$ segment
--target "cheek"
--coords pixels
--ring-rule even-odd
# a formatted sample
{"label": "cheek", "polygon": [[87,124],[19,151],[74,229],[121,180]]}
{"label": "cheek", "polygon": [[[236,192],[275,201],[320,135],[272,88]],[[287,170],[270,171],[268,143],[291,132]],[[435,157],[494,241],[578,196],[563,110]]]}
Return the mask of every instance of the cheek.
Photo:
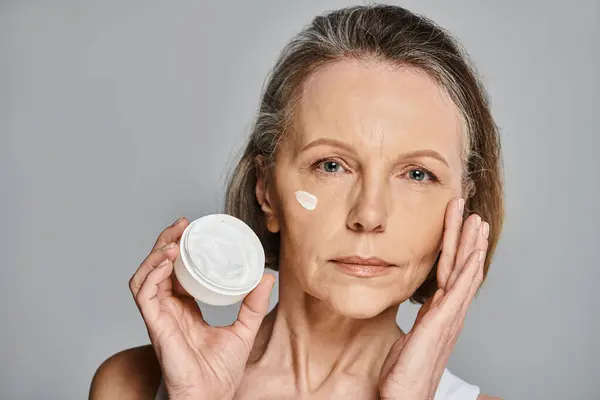
{"label": "cheek", "polygon": [[394,246],[398,249],[404,247],[406,254],[418,259],[436,254],[441,245],[446,205],[449,200],[437,193],[435,195],[423,194],[407,196],[395,200],[395,206],[388,222],[388,233],[390,240],[388,246],[392,251]]}
{"label": "cheek", "polygon": [[346,203],[351,186],[351,182],[343,179],[337,180],[321,181],[313,176],[293,173],[289,173],[281,176],[278,186],[283,223],[294,237],[303,238],[313,241],[326,237],[329,232],[335,231],[341,227],[345,226],[345,213]]}
{"label": "cheek", "polygon": [[[288,190],[282,197],[282,225],[285,229],[284,236],[288,236],[304,248],[309,247],[314,250],[317,245],[325,243],[333,237],[335,233],[345,226],[344,221],[344,208],[331,203],[323,193],[316,194],[315,191],[311,192],[307,190],[298,195],[298,191]],[[316,207],[312,206],[316,203]]]}
{"label": "cheek", "polygon": [[[318,268],[323,259],[335,249],[334,239],[339,238],[345,228],[345,208],[342,203],[335,203],[342,201],[342,197],[334,196],[322,187],[307,185],[294,185],[291,180],[280,186],[281,236],[281,261],[288,267],[292,268],[300,281],[310,280],[311,276],[319,273]],[[314,209],[308,209],[300,203],[310,206],[314,202],[311,196],[315,196],[317,205]],[[307,192],[297,198],[297,191]]]}

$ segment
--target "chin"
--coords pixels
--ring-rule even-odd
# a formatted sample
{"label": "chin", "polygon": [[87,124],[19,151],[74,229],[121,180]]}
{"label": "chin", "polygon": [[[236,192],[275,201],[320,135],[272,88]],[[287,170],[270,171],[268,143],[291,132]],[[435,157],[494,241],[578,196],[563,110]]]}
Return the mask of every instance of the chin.
{"label": "chin", "polygon": [[354,301],[350,302],[344,302],[340,304],[331,304],[332,308],[341,315],[356,319],[367,319],[372,318],[378,315],[388,308],[390,305],[381,306],[367,302]]}
{"label": "chin", "polygon": [[366,319],[375,317],[390,307],[395,305],[399,305],[402,301],[393,301],[392,296],[381,293],[374,294],[372,293],[366,293],[372,291],[354,290],[343,290],[341,291],[330,292],[326,301],[330,307],[340,314],[351,318],[360,319]]}

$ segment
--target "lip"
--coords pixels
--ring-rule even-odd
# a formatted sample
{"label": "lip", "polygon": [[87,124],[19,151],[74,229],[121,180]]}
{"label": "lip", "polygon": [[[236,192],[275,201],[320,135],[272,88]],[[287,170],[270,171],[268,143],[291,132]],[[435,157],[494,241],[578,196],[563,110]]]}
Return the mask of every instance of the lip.
{"label": "lip", "polygon": [[359,277],[374,277],[384,275],[390,272],[393,265],[377,257],[372,257],[366,258],[358,256],[349,256],[347,257],[340,257],[330,260],[335,264],[338,269],[347,274]]}

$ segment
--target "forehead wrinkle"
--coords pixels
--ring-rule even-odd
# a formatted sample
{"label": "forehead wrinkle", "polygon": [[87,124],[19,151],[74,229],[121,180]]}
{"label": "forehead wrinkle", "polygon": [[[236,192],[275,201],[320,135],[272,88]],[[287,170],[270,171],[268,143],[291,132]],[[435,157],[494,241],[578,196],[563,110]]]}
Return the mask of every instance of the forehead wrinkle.
{"label": "forehead wrinkle", "polygon": [[[302,112],[299,122],[303,129],[298,138],[299,142],[311,140],[313,136],[336,136],[347,140],[358,139],[369,147],[374,149],[379,146],[379,158],[383,157],[384,151],[384,142],[389,145],[392,138],[385,142],[383,127],[385,121],[379,118],[372,123],[370,130],[365,122],[369,115],[359,111],[364,109],[354,102],[362,99],[342,97],[338,98],[342,94],[335,87],[331,90],[321,90],[321,84],[327,85],[329,80],[317,73],[312,75],[303,86],[303,92],[300,99]],[[415,125],[426,125],[420,128],[438,129],[434,127],[427,127],[430,123],[424,114],[430,109],[427,105],[432,103],[437,104],[436,108],[450,109],[454,112],[458,108],[446,90],[435,82],[429,82],[429,88],[435,87],[435,91],[427,90],[427,94],[418,95],[413,101],[405,105],[403,112],[404,118],[394,120],[404,125],[397,128],[400,132],[393,132],[396,136],[401,135],[405,136],[410,143],[411,136],[416,138]],[[466,136],[460,110],[458,110],[457,130],[461,138],[460,151],[460,159],[468,148],[468,140],[465,144]],[[422,75],[422,72],[407,70],[410,75]],[[411,76],[401,76],[399,79],[408,80]],[[437,110],[436,114],[443,113],[443,110]],[[390,155],[386,155],[386,159],[391,159]],[[359,131],[363,135],[356,135]]]}
{"label": "forehead wrinkle", "polygon": [[[329,115],[328,109],[330,105],[328,98],[322,99],[322,93],[315,93],[316,89],[312,88],[312,85],[306,84],[296,116],[297,124],[301,131],[296,133],[296,142],[298,151],[302,148],[305,143],[309,143],[314,139],[322,137],[336,137],[338,132],[343,132],[345,128],[339,116]],[[347,119],[347,117],[344,113],[342,118]]]}
{"label": "forehead wrinkle", "polygon": [[366,143],[365,143],[367,147],[375,147],[378,143],[380,146],[380,153],[381,151],[381,145],[383,138],[383,123],[378,117],[375,122],[371,124],[367,123],[361,123],[361,132],[366,138]]}

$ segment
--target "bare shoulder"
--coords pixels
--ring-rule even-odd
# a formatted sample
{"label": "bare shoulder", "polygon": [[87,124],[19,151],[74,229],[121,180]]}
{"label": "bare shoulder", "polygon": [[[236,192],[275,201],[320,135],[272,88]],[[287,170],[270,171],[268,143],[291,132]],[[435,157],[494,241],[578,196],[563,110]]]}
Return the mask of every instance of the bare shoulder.
{"label": "bare shoulder", "polygon": [[159,386],[161,373],[159,364],[152,346],[146,345],[121,351],[111,356],[100,365],[92,380],[89,397],[90,400],[116,399],[153,399]]}
{"label": "bare shoulder", "polygon": [[498,397],[491,396],[483,394],[480,394],[477,398],[477,400],[503,400],[502,398]]}

